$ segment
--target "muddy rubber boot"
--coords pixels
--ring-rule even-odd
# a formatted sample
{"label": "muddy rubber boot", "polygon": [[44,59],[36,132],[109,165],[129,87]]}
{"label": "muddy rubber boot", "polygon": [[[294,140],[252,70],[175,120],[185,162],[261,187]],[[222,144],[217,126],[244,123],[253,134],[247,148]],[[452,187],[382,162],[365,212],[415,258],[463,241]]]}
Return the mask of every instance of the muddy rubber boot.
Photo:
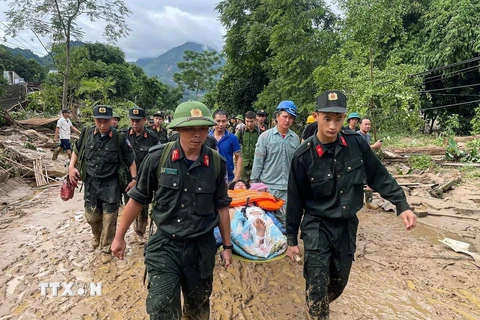
{"label": "muddy rubber boot", "polygon": [[100,239],[96,237],[93,237],[92,240],[92,248],[94,249],[98,248],[98,247],[100,243]]}
{"label": "muddy rubber boot", "polygon": [[57,160],[58,156],[62,149],[63,148],[59,147],[53,152],[52,160]]}
{"label": "muddy rubber boot", "polygon": [[373,197],[373,190],[365,190],[365,198],[366,206],[369,210],[370,209],[374,210],[379,208],[378,206],[372,203]]}

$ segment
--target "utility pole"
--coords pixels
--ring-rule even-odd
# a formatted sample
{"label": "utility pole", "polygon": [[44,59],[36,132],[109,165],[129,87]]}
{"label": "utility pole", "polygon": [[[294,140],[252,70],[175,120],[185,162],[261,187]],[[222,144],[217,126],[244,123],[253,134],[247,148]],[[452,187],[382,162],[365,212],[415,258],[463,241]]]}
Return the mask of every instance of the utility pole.
{"label": "utility pole", "polygon": [[[369,56],[370,66],[370,75],[372,87],[373,87],[374,83],[373,68],[373,51],[371,46],[370,48]],[[375,108],[373,96],[370,99],[370,113],[372,116],[372,122],[374,122],[374,118]],[[376,126],[377,125],[373,124],[373,131],[374,141],[377,141]]]}

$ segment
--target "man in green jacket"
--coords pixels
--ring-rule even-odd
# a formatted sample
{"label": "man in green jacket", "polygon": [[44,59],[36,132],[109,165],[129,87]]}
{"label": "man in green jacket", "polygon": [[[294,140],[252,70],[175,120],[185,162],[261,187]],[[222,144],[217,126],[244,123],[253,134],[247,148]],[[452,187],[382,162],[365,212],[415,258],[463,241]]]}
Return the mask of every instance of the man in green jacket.
{"label": "man in green jacket", "polygon": [[256,123],[256,114],[252,111],[248,111],[245,115],[245,126],[236,132],[236,135],[239,141],[242,148],[242,166],[243,166],[241,179],[247,182],[250,180],[254,158],[255,152],[255,147],[261,132],[259,128]]}
{"label": "man in green jacket", "polygon": [[306,281],[306,296],[309,319],[329,319],[329,304],[341,295],[347,283],[356,248],[356,236],[358,221],[356,214],[363,206],[363,187],[366,179],[369,186],[395,205],[398,214],[402,219],[408,231],[416,226],[416,217],[407,202],[404,192],[383,165],[363,138],[357,133],[351,130],[341,130],[347,112],[345,95],[338,91],[327,91],[317,98],[315,117],[318,127],[317,134],[305,140],[294,153],[288,181],[288,195],[286,225],[288,248],[287,253],[293,259],[300,254],[297,237],[301,222],[301,237],[304,242],[305,253],[304,262],[304,274]]}

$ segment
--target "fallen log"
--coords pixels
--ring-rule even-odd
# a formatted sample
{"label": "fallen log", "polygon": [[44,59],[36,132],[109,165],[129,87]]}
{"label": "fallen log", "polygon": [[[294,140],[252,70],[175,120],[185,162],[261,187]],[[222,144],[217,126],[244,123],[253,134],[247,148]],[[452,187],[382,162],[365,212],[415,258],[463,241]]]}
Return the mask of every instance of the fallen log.
{"label": "fallen log", "polygon": [[451,179],[435,188],[434,188],[430,190],[430,194],[434,197],[438,198],[442,198],[444,192],[445,192],[451,189],[454,185],[459,183],[462,180],[461,177],[458,177]]}
{"label": "fallen log", "polygon": [[446,150],[446,148],[442,147],[433,146],[431,147],[415,147],[401,148],[391,149],[394,153],[399,154],[422,154],[437,155],[441,155],[445,154]]}

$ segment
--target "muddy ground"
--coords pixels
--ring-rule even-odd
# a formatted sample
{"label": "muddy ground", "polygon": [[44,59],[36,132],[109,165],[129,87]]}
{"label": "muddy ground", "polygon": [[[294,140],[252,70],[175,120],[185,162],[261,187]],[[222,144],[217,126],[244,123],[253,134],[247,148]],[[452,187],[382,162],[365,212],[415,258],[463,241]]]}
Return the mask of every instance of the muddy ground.
{"label": "muddy ground", "polygon": [[[0,319],[146,319],[145,306],[146,288],[142,285],[143,271],[143,247],[134,243],[129,244],[127,260],[103,265],[97,259],[100,253],[90,250],[90,229],[83,216],[82,193],[77,192],[72,200],[64,203],[59,196],[59,185],[43,188],[29,188],[19,180],[11,180],[2,186],[3,196],[0,200],[3,206],[0,222]],[[358,248],[349,283],[343,295],[331,305],[333,319],[480,319],[480,270],[469,256],[456,253],[437,241],[446,236],[478,245],[478,239],[465,239],[460,236],[464,228],[478,235],[479,221],[440,217],[421,218],[418,228],[410,232],[405,231],[400,220],[391,213],[364,209],[359,214]],[[211,319],[304,319],[304,282],[301,266],[284,259],[267,263],[249,263],[236,260],[226,271],[217,260],[211,306]],[[49,292],[46,297],[41,295],[39,282],[75,281],[79,283],[102,282],[102,296],[55,297]],[[448,193],[447,200],[429,200],[465,207],[468,199],[479,199],[478,184],[466,182]],[[131,243],[134,237],[130,232],[126,237]]]}
{"label": "muddy ground", "polygon": [[[421,173],[414,177],[398,179],[400,183],[413,183],[418,185],[405,189],[411,204],[424,211],[448,214],[455,217],[429,216],[420,219],[416,230],[406,232],[400,219],[392,212],[364,209],[359,212],[360,223],[357,242],[357,251],[349,283],[343,295],[331,305],[333,319],[480,319],[480,269],[470,256],[454,252],[437,240],[447,237],[472,243],[471,249],[480,248],[480,186],[477,179],[464,179],[455,189],[447,191],[441,199],[434,198],[428,192],[429,185],[441,183],[461,174],[455,169],[448,169],[439,174]],[[83,194],[77,191],[74,198],[65,203],[59,196],[60,183],[51,182],[48,186],[37,188],[30,178],[28,186],[23,179],[11,179],[0,185],[0,319],[148,319],[145,309],[146,289],[142,283],[144,271],[142,246],[133,242],[132,230],[127,235],[128,253],[125,261],[113,260],[110,264],[102,265],[98,260],[99,252],[90,249],[91,233],[83,215]],[[236,260],[226,271],[217,259],[211,305],[211,319],[304,319],[304,283],[302,266],[287,259],[265,263],[252,263]],[[53,296],[50,289],[46,296],[42,296],[39,284],[47,282],[74,282],[74,296],[61,297],[63,290],[59,290],[59,296]],[[79,295],[75,288],[91,282],[102,282],[102,296]],[[21,154],[25,154],[29,151],[21,149],[24,143],[9,136],[1,142]],[[66,155],[62,154],[57,162],[53,163],[52,172],[65,170]],[[44,161],[51,167],[50,154],[45,148]],[[390,172],[399,172],[398,168],[392,167]]]}

